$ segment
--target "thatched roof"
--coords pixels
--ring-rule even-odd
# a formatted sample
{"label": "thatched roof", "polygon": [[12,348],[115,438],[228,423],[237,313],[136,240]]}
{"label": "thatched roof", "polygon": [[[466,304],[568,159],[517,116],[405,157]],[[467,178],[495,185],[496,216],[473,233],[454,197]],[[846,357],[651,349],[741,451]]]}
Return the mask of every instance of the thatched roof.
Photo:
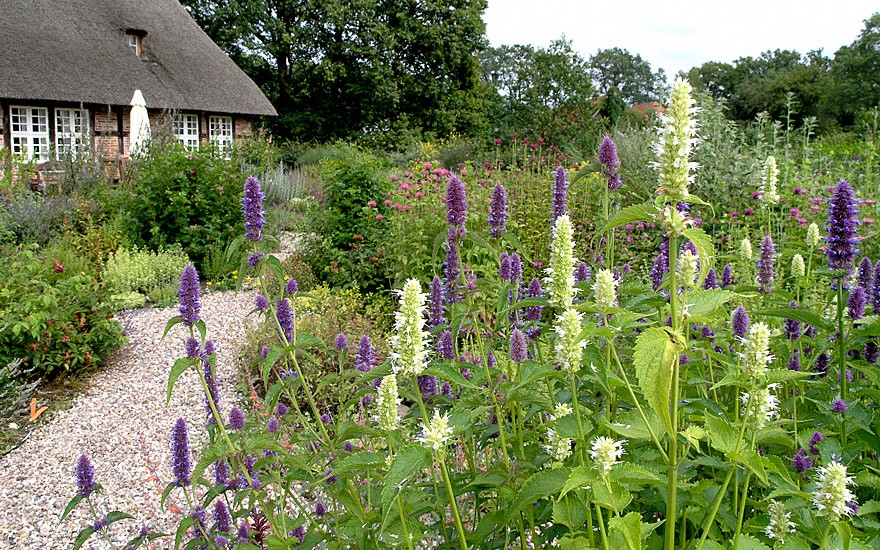
{"label": "thatched roof", "polygon": [[[136,88],[142,91],[149,108],[204,111],[235,114],[276,115],[276,111],[260,90],[198,26],[177,0],[0,0],[0,98],[59,101],[108,105],[128,105]],[[140,59],[130,48],[127,35],[131,32],[146,33],[143,39],[144,53]]]}

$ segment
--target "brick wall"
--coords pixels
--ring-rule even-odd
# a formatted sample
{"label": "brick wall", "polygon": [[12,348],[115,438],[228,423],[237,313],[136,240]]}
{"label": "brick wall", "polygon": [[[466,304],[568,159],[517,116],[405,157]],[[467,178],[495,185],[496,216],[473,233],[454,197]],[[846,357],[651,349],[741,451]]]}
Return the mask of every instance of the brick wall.
{"label": "brick wall", "polygon": [[[6,106],[0,101],[0,149],[2,149],[6,146],[5,141],[5,131],[6,129],[4,125],[5,116],[6,110]],[[2,169],[1,165],[0,169]]]}
{"label": "brick wall", "polygon": [[251,134],[253,130],[252,119],[239,116],[234,117],[234,128],[233,132],[235,137],[249,135]]}
{"label": "brick wall", "polygon": [[107,162],[115,162],[120,153],[117,134],[118,130],[117,114],[112,110],[104,107],[95,111],[94,119],[95,151],[99,155]]}

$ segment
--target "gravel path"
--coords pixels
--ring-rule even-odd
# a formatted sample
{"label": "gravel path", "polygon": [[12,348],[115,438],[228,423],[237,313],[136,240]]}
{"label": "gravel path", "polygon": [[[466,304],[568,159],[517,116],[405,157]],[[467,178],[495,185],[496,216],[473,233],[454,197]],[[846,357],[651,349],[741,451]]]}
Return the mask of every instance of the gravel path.
{"label": "gravel path", "polygon": [[[73,401],[71,409],[54,414],[48,423],[35,430],[23,445],[0,460],[0,548],[29,549],[70,549],[80,529],[93,521],[84,502],[62,524],[58,521],[69,499],[77,493],[74,469],[80,453],[87,453],[94,464],[96,482],[103,486],[106,496],[96,497],[99,513],[120,510],[136,517],[111,525],[110,534],[120,549],[134,536],[142,524],[165,533],[173,533],[177,514],[188,507],[176,497],[169,498],[163,511],[159,505],[161,492],[170,480],[169,437],[173,422],[180,416],[187,418],[192,446],[197,449],[204,436],[204,395],[195,372],[191,369],[177,381],[169,406],[164,401],[169,369],[175,360],[184,355],[183,341],[189,332],[180,324],[162,341],[161,336],[167,321],[177,313],[175,308],[138,310],[120,317],[130,341],[89,382],[87,388]],[[218,376],[221,387],[221,404],[227,411],[230,403],[237,400],[233,390],[235,379],[235,357],[249,327],[255,326],[255,316],[246,316],[253,307],[254,293],[215,292],[202,296],[202,318],[206,320],[208,336],[218,347]],[[94,534],[84,548],[110,548]],[[152,549],[173,547],[173,538],[152,543]]]}

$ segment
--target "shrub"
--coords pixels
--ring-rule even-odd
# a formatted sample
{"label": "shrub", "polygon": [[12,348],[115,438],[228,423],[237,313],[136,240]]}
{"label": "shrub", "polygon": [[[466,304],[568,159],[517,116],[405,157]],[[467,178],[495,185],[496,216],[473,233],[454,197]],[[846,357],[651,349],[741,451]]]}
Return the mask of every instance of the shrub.
{"label": "shrub", "polygon": [[158,252],[145,250],[120,248],[109,259],[102,273],[102,279],[105,284],[116,293],[136,292],[146,294],[155,289],[176,283],[183,268],[189,263],[189,258],[179,248],[172,247]]}
{"label": "shrub", "polygon": [[3,271],[9,275],[0,280],[0,319],[4,326],[0,333],[0,363],[5,364],[20,358],[24,369],[33,369],[35,374],[50,379],[63,374],[87,367],[97,366],[122,343],[121,327],[112,318],[111,310],[107,304],[108,290],[88,275],[75,274],[60,276],[65,268],[38,254],[35,247],[23,247],[1,259]]}
{"label": "shrub", "polygon": [[134,179],[128,189],[132,196],[126,207],[125,226],[134,244],[156,250],[177,243],[200,269],[208,252],[221,248],[239,232],[240,221],[238,196],[243,178],[235,162],[211,151],[190,154],[180,143],[154,140],[147,155],[138,161],[134,169]]}

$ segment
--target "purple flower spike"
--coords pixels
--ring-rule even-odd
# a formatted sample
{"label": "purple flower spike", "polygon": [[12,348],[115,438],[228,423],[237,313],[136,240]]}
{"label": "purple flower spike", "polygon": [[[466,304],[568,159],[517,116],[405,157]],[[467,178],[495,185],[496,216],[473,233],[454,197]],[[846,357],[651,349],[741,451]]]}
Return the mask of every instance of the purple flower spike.
{"label": "purple flower spike", "polygon": [[517,281],[521,280],[523,275],[522,266],[522,260],[518,253],[513,253],[510,255],[511,271],[511,281]]}
{"label": "purple flower spike", "polygon": [[872,365],[876,366],[878,363],[878,359],[880,359],[880,347],[875,340],[870,340],[865,343],[864,350],[864,357],[867,362]]}
{"label": "purple flower spike", "polygon": [[758,271],[757,282],[759,287],[759,291],[769,294],[772,290],[772,285],[774,277],[775,253],[775,249],[773,241],[770,235],[766,235],[763,240],[761,246],[761,253],[758,262]]}
{"label": "purple flower spike", "polygon": [[249,531],[250,533],[249,527],[246,520],[242,522],[239,527],[237,532],[238,542],[241,543],[249,543]]}
{"label": "purple flower spike", "polygon": [[510,349],[509,354],[512,361],[516,363],[521,363],[527,360],[528,356],[525,334],[518,329],[514,329],[511,334],[509,343]]}
{"label": "purple flower spike", "polygon": [[248,258],[248,266],[251,268],[256,268],[260,261],[265,255],[264,253],[259,252],[251,254]]}
{"label": "purple flower spike", "polygon": [[459,228],[463,230],[465,225],[467,209],[467,203],[464,184],[459,178],[453,175],[450,179],[447,185],[446,201],[447,209],[447,222],[452,226]]}
{"label": "purple flower spike", "polygon": [[828,375],[830,367],[829,362],[829,357],[827,353],[822,353],[817,356],[815,363],[815,372],[823,377]]}
{"label": "purple flower spike", "polygon": [[829,200],[829,215],[826,227],[828,231],[826,238],[827,245],[826,252],[829,262],[829,267],[833,270],[845,270],[847,275],[851,273],[855,257],[859,250],[855,248],[859,241],[857,234],[859,225],[857,203],[853,188],[846,180],[841,180],[836,186],[832,196]]}
{"label": "purple flower spike", "polygon": [[796,471],[800,473],[806,472],[812,468],[813,464],[813,459],[808,456],[805,449],[801,449],[793,456],[793,466]]}
{"label": "purple flower spike", "polygon": [[791,357],[788,365],[788,369],[794,371],[800,371],[801,367],[799,350],[794,350]]}
{"label": "purple flower spike", "polygon": [[182,487],[190,484],[191,465],[189,441],[187,425],[185,419],[181,417],[176,421],[172,431],[171,442],[171,466],[175,481],[177,485]]}
{"label": "purple flower spike", "polygon": [[270,432],[277,432],[280,426],[279,420],[276,417],[272,417],[268,422],[267,429]]}
{"label": "purple flower spike", "polygon": [[875,266],[874,274],[873,289],[871,298],[873,309],[873,313],[876,315],[880,315],[880,260],[878,260]]}
{"label": "purple flower spike", "polygon": [[868,257],[864,257],[859,264],[857,277],[858,285],[864,288],[867,296],[871,296],[874,284],[873,279],[873,273],[874,267],[871,261]]}
{"label": "purple flower spike", "polygon": [[339,351],[347,350],[349,344],[347,336],[343,333],[339,333],[335,338],[334,343],[334,347]]}
{"label": "purple flower spike", "polygon": [[724,268],[722,272],[722,277],[721,288],[725,288],[733,284],[733,274],[731,266],[728,263]]}
{"label": "purple flower spike", "polygon": [[844,400],[837,398],[832,401],[831,409],[833,413],[842,414],[846,412],[848,408]]}
{"label": "purple flower spike", "polygon": [[443,359],[450,360],[455,359],[455,350],[451,331],[447,330],[441,334],[438,346],[438,352]]}
{"label": "purple flower spike", "polygon": [[568,183],[566,170],[560,165],[555,172],[555,177],[552,202],[553,209],[550,222],[554,225],[557,218],[568,213],[566,209],[566,198]]}
{"label": "purple flower spike", "polygon": [[506,252],[502,252],[500,258],[499,278],[503,281],[511,281],[511,267],[510,256]]}
{"label": "purple flower spike", "polygon": [[261,241],[261,231],[264,225],[262,202],[265,194],[261,191],[259,181],[254,177],[248,177],[245,182],[244,187],[244,195],[241,201],[241,207],[245,222],[245,226],[247,238],[252,241]]}
{"label": "purple flower spike", "polygon": [[84,452],[79,458],[75,469],[75,473],[77,480],[77,495],[87,498],[92,494],[96,487],[94,480],[94,468],[87,455]]}
{"label": "purple flower spike", "polygon": [[490,236],[494,238],[499,238],[502,232],[506,231],[507,208],[506,201],[507,200],[505,188],[499,183],[494,187],[492,196],[489,216],[488,221],[490,228]]}
{"label": "purple flower spike", "polygon": [[229,428],[233,430],[240,430],[244,428],[245,422],[245,416],[242,410],[236,406],[233,406],[229,413]]}
{"label": "purple flower spike", "polygon": [[864,315],[867,302],[867,296],[864,287],[860,286],[857,286],[851,290],[847,305],[847,315],[853,320],[860,320]]}
{"label": "purple flower spike", "polygon": [[750,320],[748,315],[743,306],[740,306],[733,312],[731,325],[734,335],[740,338],[744,338],[750,327]]}
{"label": "purple flower spike", "polygon": [[373,347],[369,337],[365,335],[360,340],[358,346],[358,350],[354,360],[355,369],[362,372],[369,372],[373,367]]}
{"label": "purple flower spike", "polygon": [[585,262],[580,262],[575,271],[574,278],[576,284],[586,281],[590,280],[592,275],[591,270]]}
{"label": "purple flower spike", "polygon": [[268,307],[268,300],[265,296],[261,294],[257,294],[255,298],[255,306],[258,311],[265,311]]}
{"label": "purple flower spike", "polygon": [[327,511],[326,507],[323,502],[318,501],[320,502],[316,503],[315,509],[315,513],[318,518],[319,518],[323,517],[326,513]]}
{"label": "purple flower spike", "polygon": [[460,285],[459,281],[461,273],[459,256],[458,251],[458,232],[454,226],[448,228],[448,237],[446,249],[445,277],[446,289],[445,293],[446,299],[449,303],[454,303],[461,300]]}
{"label": "purple flower spike", "polygon": [[620,161],[615,142],[606,134],[600,144],[598,152],[598,159],[601,165],[601,170],[606,179],[609,190],[617,190],[621,185],[621,178],[617,171],[620,167]]}
{"label": "purple flower spike", "polygon": [[826,438],[824,436],[821,432],[817,431],[812,434],[810,442],[810,450],[809,448],[811,454],[816,455],[820,454],[819,449],[815,446]]}
{"label": "purple flower spike", "polygon": [[229,480],[229,470],[228,465],[225,459],[222,459],[214,462],[214,480],[216,484],[226,485]]}
{"label": "purple flower spike", "polygon": [[198,339],[193,337],[189,337],[185,343],[185,348],[187,357],[193,359],[198,359],[201,355],[201,345]]}
{"label": "purple flower spike", "polygon": [[[801,335],[801,322],[793,319],[784,319],[784,334],[787,339],[794,341],[798,340]],[[798,306],[797,301],[791,301],[788,306],[792,308],[797,308]]]}
{"label": "purple flower spike", "polygon": [[298,292],[299,288],[297,280],[293,278],[289,278],[285,284],[285,294],[292,294]]}
{"label": "purple flower spike", "polygon": [[279,325],[287,342],[290,343],[293,338],[293,314],[289,299],[285,298],[277,303],[276,313]]}
{"label": "purple flower spike", "polygon": [[431,397],[437,395],[439,391],[439,382],[436,377],[429,375],[421,375],[417,377],[417,381],[423,400],[429,401]]}
{"label": "purple flower spike", "polygon": [[223,533],[229,533],[232,528],[232,518],[226,503],[222,498],[218,498],[215,502],[213,517],[216,530]]}
{"label": "purple flower spike", "polygon": [[703,285],[703,289],[709,290],[719,288],[717,278],[717,274],[714,268],[711,268],[708,273],[704,281]]}
{"label": "purple flower spike", "polygon": [[200,298],[199,294],[200,290],[198,273],[192,264],[188,264],[183,270],[181,275],[178,294],[180,303],[179,310],[182,322],[185,326],[190,327],[200,320]]}
{"label": "purple flower spike", "polygon": [[445,315],[444,294],[444,290],[443,283],[438,276],[434,276],[430,286],[430,301],[428,311],[428,324],[430,328],[446,323]]}
{"label": "purple flower spike", "polygon": [[288,412],[288,408],[284,403],[280,402],[276,405],[275,411],[276,415],[280,417],[284,416]]}

